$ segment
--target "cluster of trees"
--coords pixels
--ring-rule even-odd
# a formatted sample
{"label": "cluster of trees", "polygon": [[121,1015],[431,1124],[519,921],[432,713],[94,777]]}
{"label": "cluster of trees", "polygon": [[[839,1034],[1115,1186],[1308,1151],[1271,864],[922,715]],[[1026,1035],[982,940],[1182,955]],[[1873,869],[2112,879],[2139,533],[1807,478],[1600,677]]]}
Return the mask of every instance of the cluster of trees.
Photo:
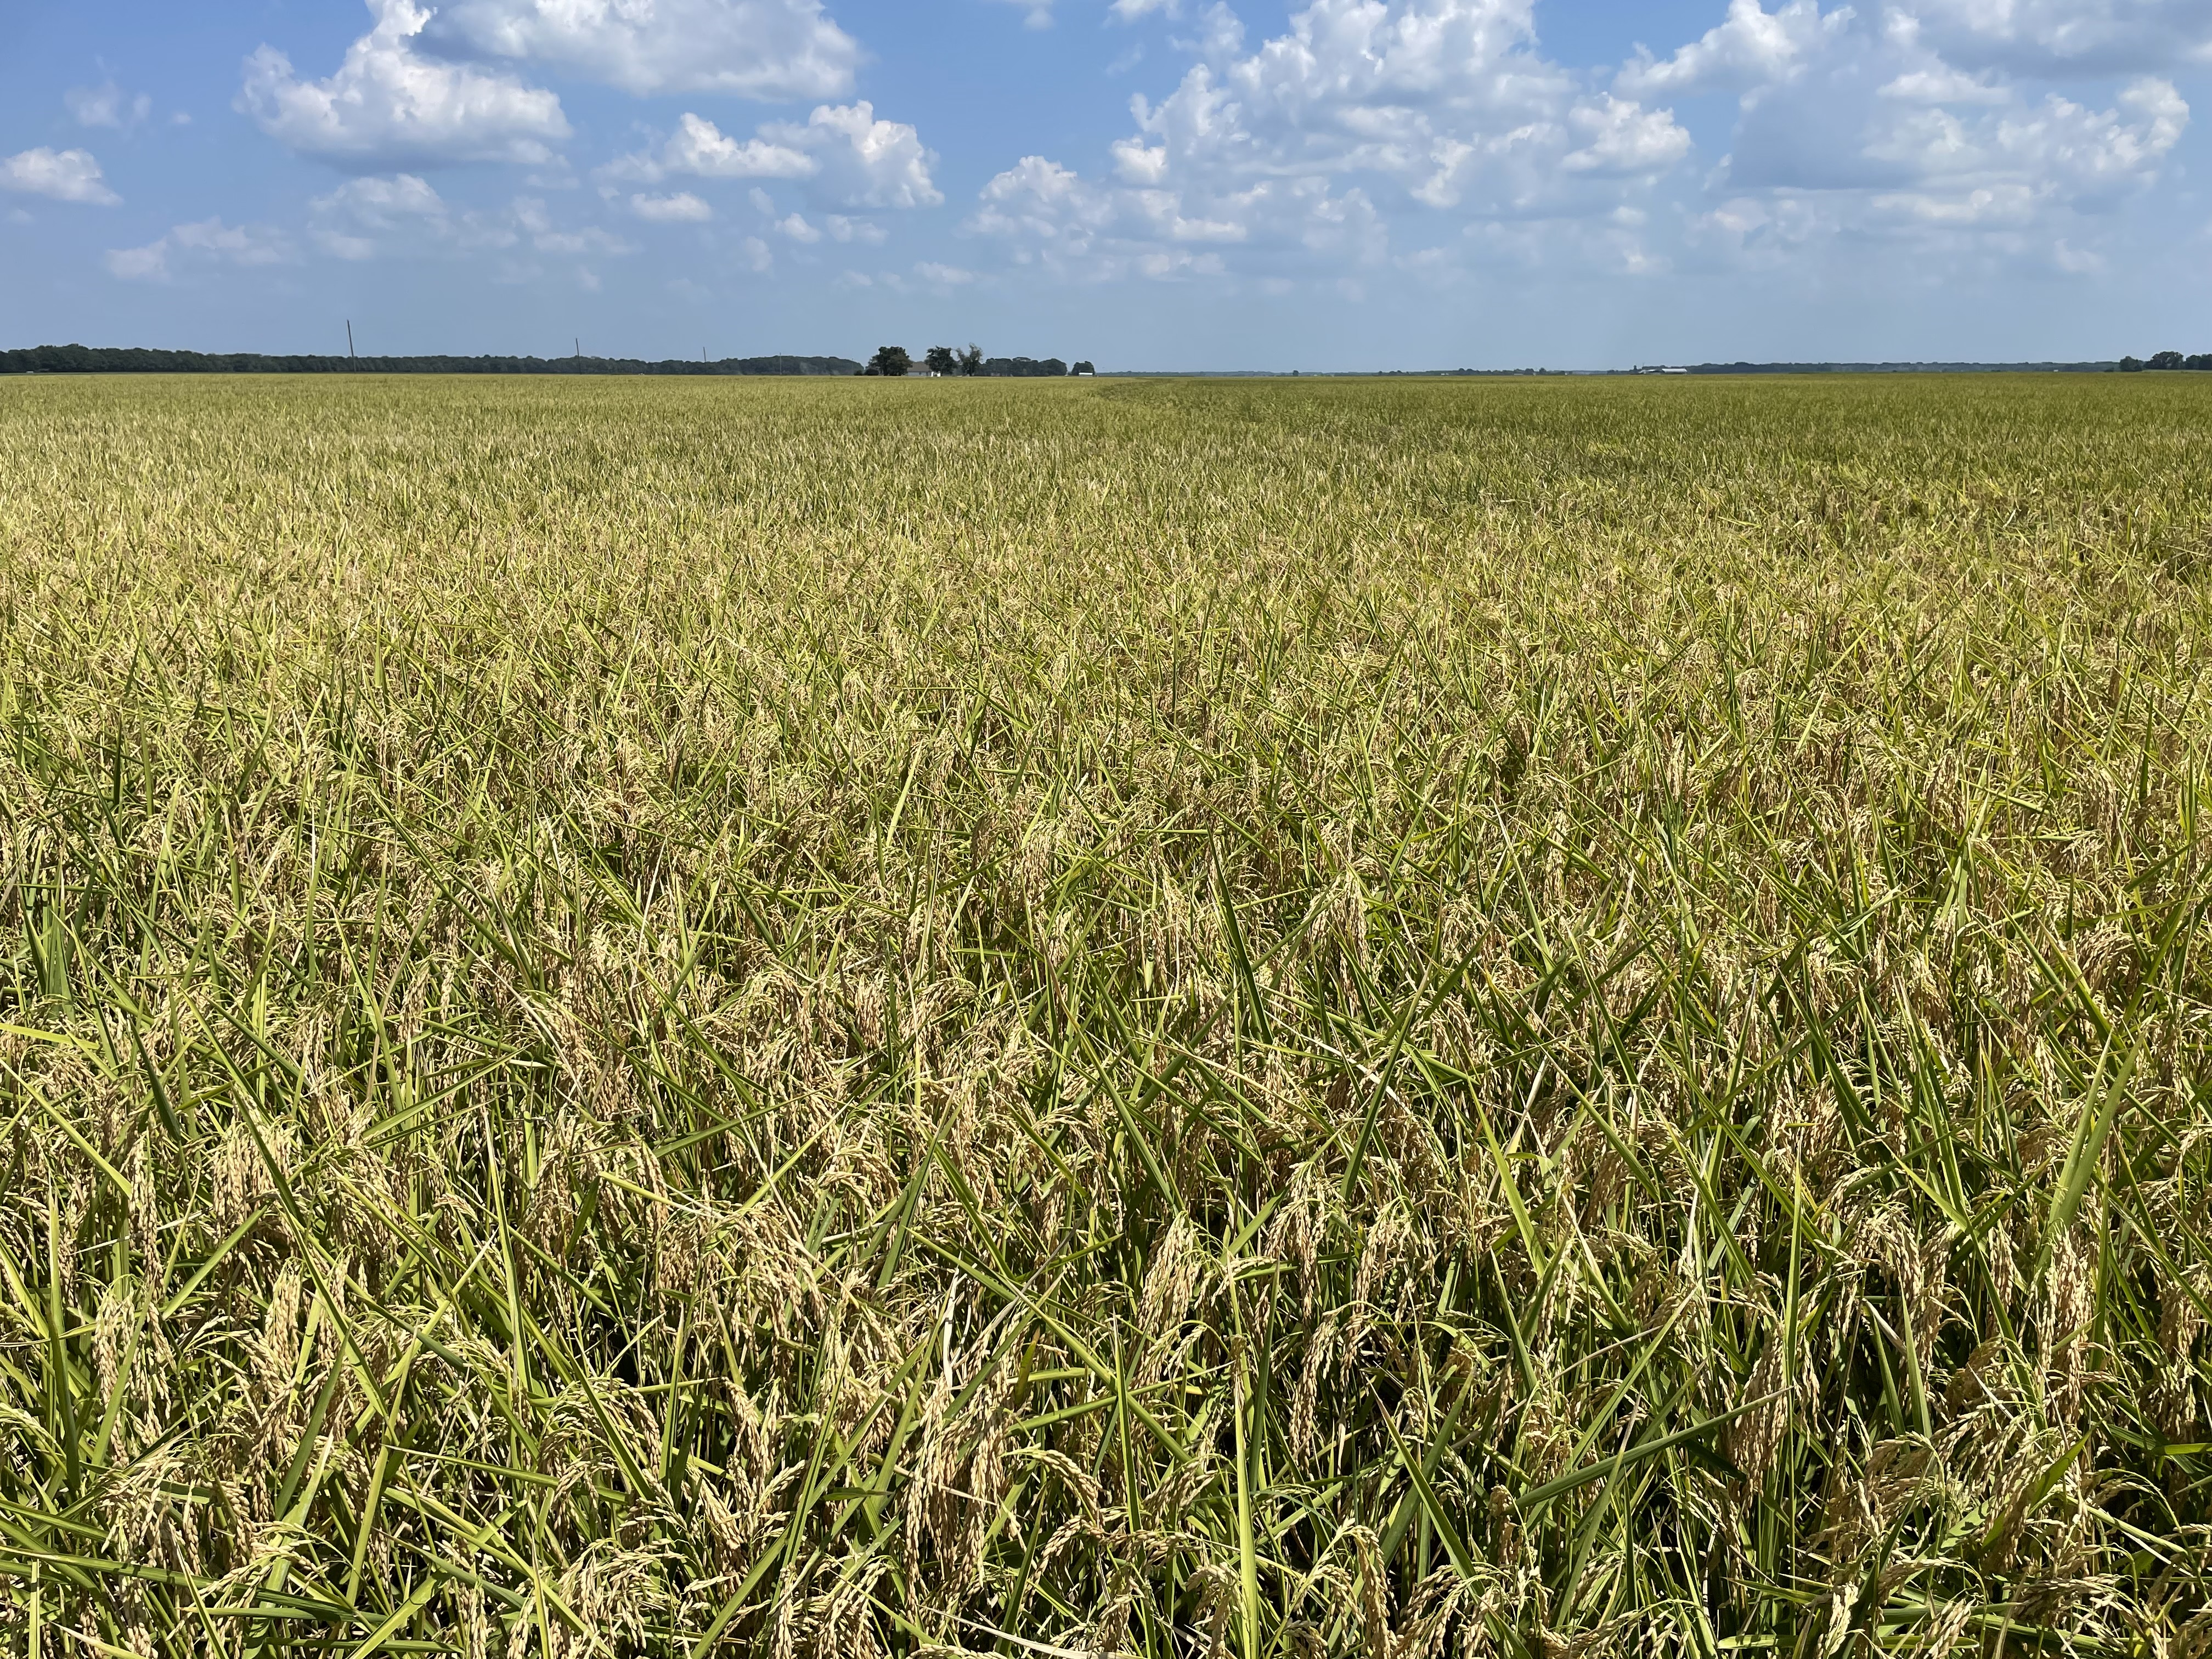
{"label": "cluster of trees", "polygon": [[918,364],[903,346],[879,347],[860,373],[866,375],[902,377],[917,371],[944,376],[1025,377],[1062,377],[1073,374],[1096,374],[1094,365],[1087,360],[1077,362],[1072,368],[1063,361],[1054,357],[1039,361],[1023,356],[1010,358],[986,358],[980,347],[971,343],[963,351],[943,345],[930,347]]}
{"label": "cluster of trees", "polygon": [[2124,356],[2118,364],[2119,372],[2132,373],[2148,370],[2172,371],[2175,370],[2212,371],[2212,354],[2184,355],[2179,351],[2165,350],[2155,353],[2148,362],[2130,356]]}
{"label": "cluster of trees", "polygon": [[547,359],[526,356],[363,356],[307,355],[218,354],[131,348],[90,348],[73,343],[0,351],[0,374],[113,373],[391,374],[764,375],[853,374],[861,365],[842,357],[778,356],[715,361],[608,359],[580,356]]}

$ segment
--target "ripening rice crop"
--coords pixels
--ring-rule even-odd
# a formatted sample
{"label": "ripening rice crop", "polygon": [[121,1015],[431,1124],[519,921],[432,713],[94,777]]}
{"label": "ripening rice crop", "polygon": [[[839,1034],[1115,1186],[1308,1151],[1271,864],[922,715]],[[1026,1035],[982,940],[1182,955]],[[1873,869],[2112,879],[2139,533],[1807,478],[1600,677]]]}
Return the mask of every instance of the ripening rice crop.
{"label": "ripening rice crop", "polygon": [[2212,392],[2154,376],[1854,380],[1036,384],[39,380],[0,387],[0,1646],[27,1655],[1012,1656],[2185,1654],[2205,1638],[2212,1486],[2212,934],[2203,814],[2212,808]]}

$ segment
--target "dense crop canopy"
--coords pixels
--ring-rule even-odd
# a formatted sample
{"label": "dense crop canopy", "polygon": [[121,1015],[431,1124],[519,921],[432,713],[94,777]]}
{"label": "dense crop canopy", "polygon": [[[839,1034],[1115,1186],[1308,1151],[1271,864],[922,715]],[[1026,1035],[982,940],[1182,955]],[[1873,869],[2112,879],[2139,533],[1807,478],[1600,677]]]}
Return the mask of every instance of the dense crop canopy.
{"label": "dense crop canopy", "polygon": [[50,380],[0,384],[0,1632],[10,1653],[630,1655],[977,1650],[1266,1656],[1648,1651],[2167,1653],[2205,1607],[2212,1150],[2203,812],[2212,806],[2210,386],[2144,378],[1396,384]]}

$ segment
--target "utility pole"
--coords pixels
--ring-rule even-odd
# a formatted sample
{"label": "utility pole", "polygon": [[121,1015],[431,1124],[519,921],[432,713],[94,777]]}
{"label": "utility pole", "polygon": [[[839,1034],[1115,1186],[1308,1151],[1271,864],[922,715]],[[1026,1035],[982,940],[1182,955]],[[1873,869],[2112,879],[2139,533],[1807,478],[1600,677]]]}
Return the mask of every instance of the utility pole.
{"label": "utility pole", "polygon": [[349,346],[349,357],[350,361],[356,359],[357,355],[355,349],[354,338],[349,319],[346,323],[346,327]]}

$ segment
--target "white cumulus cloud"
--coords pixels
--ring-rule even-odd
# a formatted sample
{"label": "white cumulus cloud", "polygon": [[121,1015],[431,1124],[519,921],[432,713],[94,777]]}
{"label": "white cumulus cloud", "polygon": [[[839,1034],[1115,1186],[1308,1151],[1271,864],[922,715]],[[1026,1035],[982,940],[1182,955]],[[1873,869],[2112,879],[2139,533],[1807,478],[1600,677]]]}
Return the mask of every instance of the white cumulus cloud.
{"label": "white cumulus cloud", "polygon": [[109,250],[103,255],[103,263],[111,274],[122,280],[163,281],[169,276],[167,260],[167,243],[164,240],[137,248]]}
{"label": "white cumulus cloud", "polygon": [[106,183],[99,162],[88,152],[76,149],[58,151],[43,146],[0,159],[0,190],[42,196],[64,202],[114,206],[121,199]]}
{"label": "white cumulus cloud", "polygon": [[512,216],[453,208],[421,176],[402,173],[391,176],[356,178],[310,202],[309,239],[320,252],[355,261],[381,257],[427,257],[512,248],[520,240]]}
{"label": "white cumulus cloud", "polygon": [[872,105],[865,100],[848,106],[817,106],[803,127],[796,124],[775,124],[762,129],[767,137],[817,156],[821,161],[823,180],[842,205],[908,210],[939,204],[944,200],[930,177],[935,157],[922,143],[912,125],[876,118]]}
{"label": "white cumulus cloud", "polygon": [[661,195],[633,194],[629,202],[632,211],[638,218],[652,222],[696,222],[709,220],[714,216],[711,206],[697,196],[686,191]]}
{"label": "white cumulus cloud", "polygon": [[720,179],[770,178],[803,181],[810,196],[836,206],[900,210],[933,205],[943,200],[930,175],[935,159],[912,125],[878,118],[870,102],[816,107],[806,121],[763,124],[752,137],[741,140],[726,134],[712,121],[690,112],[681,116],[676,131],[659,146],[619,158],[601,170],[602,178],[654,185],[672,175]]}
{"label": "white cumulus cloud", "polygon": [[1731,0],[1725,21],[1662,61],[1643,48],[1616,79],[1616,89],[1634,97],[1685,95],[1721,89],[1740,91],[1790,82],[1850,21],[1853,14],[1845,7],[1822,15],[1815,0],[1790,0],[1770,15],[1757,0]]}
{"label": "white cumulus cloud", "polygon": [[[307,240],[321,254],[343,259],[453,259],[493,255],[502,280],[524,282],[544,273],[528,257],[533,252],[571,260],[625,256],[637,252],[635,246],[603,226],[558,222],[542,198],[523,195],[501,206],[471,208],[447,202],[428,180],[416,174],[355,178],[311,202]],[[647,210],[631,209],[641,219],[697,217],[665,206],[669,198],[656,214],[648,198]],[[578,280],[588,280],[588,270],[575,270]]]}
{"label": "white cumulus cloud", "polygon": [[858,44],[824,14],[820,0],[453,0],[440,8],[427,39],[440,49],[545,64],[642,95],[677,93],[720,93],[769,100],[830,98],[848,90],[860,54]]}
{"label": "white cumulus cloud", "polygon": [[740,142],[723,133],[714,122],[690,112],[680,116],[676,131],[658,149],[622,157],[600,170],[604,177],[655,184],[672,173],[707,179],[807,178],[820,170],[817,159],[800,150],[757,137]]}
{"label": "white cumulus cloud", "polygon": [[138,247],[107,251],[103,260],[111,274],[124,280],[167,281],[179,266],[213,266],[257,267],[295,263],[299,256],[292,240],[283,232],[266,227],[227,225],[218,217],[173,227],[162,238]]}
{"label": "white cumulus cloud", "polygon": [[1633,100],[1607,95],[1593,102],[1579,102],[1568,114],[1567,125],[1580,146],[1560,159],[1559,167],[1567,173],[1599,176],[1641,177],[1664,171],[1683,158],[1692,147],[1688,135],[1665,109],[1647,110]]}
{"label": "white cumulus cloud", "polygon": [[602,255],[621,257],[636,252],[636,246],[600,227],[592,226],[567,229],[555,224],[542,198],[518,198],[511,207],[514,222],[538,251],[552,254],[578,256]]}
{"label": "white cumulus cloud", "polygon": [[550,146],[570,132],[557,96],[505,75],[427,55],[417,43],[433,13],[409,0],[368,0],[373,28],[354,42],[336,74],[322,81],[301,80],[283,52],[264,45],[247,59],[238,107],[252,116],[266,132],[300,154],[363,168],[483,161],[540,163],[551,158]]}
{"label": "white cumulus cloud", "polygon": [[637,252],[636,246],[599,227],[586,227],[574,230],[543,230],[533,233],[532,245],[540,252],[568,256],[599,256],[623,257]]}

